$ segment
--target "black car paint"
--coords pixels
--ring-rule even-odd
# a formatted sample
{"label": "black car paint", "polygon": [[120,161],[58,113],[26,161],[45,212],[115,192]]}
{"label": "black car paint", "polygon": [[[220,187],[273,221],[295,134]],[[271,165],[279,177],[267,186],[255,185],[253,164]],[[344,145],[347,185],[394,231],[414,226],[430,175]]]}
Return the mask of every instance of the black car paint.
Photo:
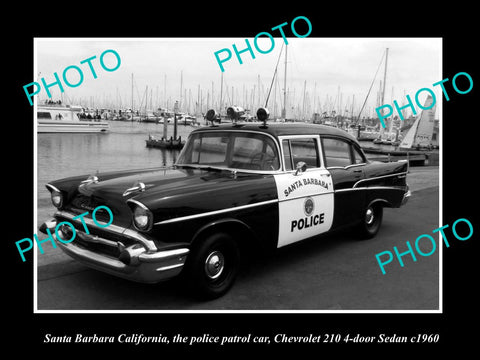
{"label": "black car paint", "polygon": [[[263,202],[277,198],[274,180],[271,175],[238,173],[233,175],[231,171],[191,169],[179,167],[142,170],[138,172],[114,172],[97,174],[98,182],[81,185],[86,176],[73,178],[69,181],[65,179],[49,183],[66,193],[68,197],[64,209],[79,214],[100,205],[108,206],[114,215],[113,224],[124,227],[133,228],[131,212],[126,200],[132,199],[139,201],[153,211],[154,223],[159,223],[148,233],[160,248],[165,243],[185,242],[194,239],[199,230],[223,219],[224,226],[227,218],[234,216],[229,222],[241,225],[246,229],[264,239],[270,248],[277,238],[277,234],[270,229],[278,229],[278,207],[271,204],[233,212],[229,214],[222,214],[205,216],[199,219],[187,219],[192,215]],[[137,181],[145,182],[146,187],[145,192],[131,194],[123,197],[123,192]],[[186,216],[185,221],[163,224],[160,222]],[[79,204],[86,196],[93,200],[84,208]],[[261,221],[255,214],[260,209],[265,215]]]}
{"label": "black car paint", "polygon": [[[65,194],[64,209],[76,214],[81,214],[97,205],[107,205],[114,214],[113,224],[136,231],[133,226],[131,207],[127,201],[131,199],[141,203],[152,211],[154,226],[144,235],[153,240],[159,250],[187,244],[202,238],[205,234],[220,230],[230,232],[242,243],[248,241],[258,248],[273,249],[277,247],[279,223],[278,196],[274,176],[275,172],[258,173],[213,169],[193,169],[187,166],[172,166],[174,167],[109,172],[96,174],[98,182],[82,184],[88,175],[54,181],[50,183]],[[361,221],[365,209],[370,203],[381,202],[383,206],[399,207],[407,189],[405,176],[408,166],[406,162],[390,163],[380,163],[365,161],[365,164],[329,169],[334,183],[334,219],[331,230]],[[338,129],[313,125],[293,124],[282,126],[232,125],[200,128],[191,132],[218,131],[253,131],[265,134],[276,139],[280,136],[303,135],[336,136],[346,139],[359,148],[358,142],[350,135]],[[124,195],[125,191],[139,181],[145,183],[145,190]],[[103,234],[103,229],[92,229],[92,233]],[[93,201],[88,204],[81,204],[85,200]]]}

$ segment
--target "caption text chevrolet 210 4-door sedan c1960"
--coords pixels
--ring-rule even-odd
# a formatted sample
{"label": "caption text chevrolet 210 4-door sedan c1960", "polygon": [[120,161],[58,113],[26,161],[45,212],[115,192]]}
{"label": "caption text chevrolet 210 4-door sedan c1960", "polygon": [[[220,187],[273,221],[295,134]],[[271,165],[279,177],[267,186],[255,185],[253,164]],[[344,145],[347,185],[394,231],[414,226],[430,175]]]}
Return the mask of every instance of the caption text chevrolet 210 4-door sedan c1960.
{"label": "caption text chevrolet 210 4-door sedan c1960", "polygon": [[[50,182],[47,186],[57,209],[53,219],[44,223],[39,230],[66,239],[71,239],[72,227],[60,226],[58,232],[53,231],[60,222],[69,222],[75,227],[76,239],[70,243],[56,241],[64,252],[87,266],[118,276],[139,282],[154,283],[182,274],[195,293],[205,298],[214,298],[225,294],[232,285],[238,272],[241,259],[260,250],[269,251],[346,226],[355,226],[360,238],[374,237],[382,224],[383,207],[399,207],[406,202],[410,194],[406,180],[408,165],[406,161],[386,163],[368,161],[356,139],[340,129],[319,125],[300,123],[265,123],[269,113],[259,111],[257,115],[264,123],[233,123],[203,127],[192,131],[174,166],[161,168],[100,173],[95,176],[77,176]],[[102,205],[108,207],[113,215],[113,222],[107,227],[96,226],[102,221],[108,222],[110,215],[98,210],[92,222],[91,215],[77,216]]]}

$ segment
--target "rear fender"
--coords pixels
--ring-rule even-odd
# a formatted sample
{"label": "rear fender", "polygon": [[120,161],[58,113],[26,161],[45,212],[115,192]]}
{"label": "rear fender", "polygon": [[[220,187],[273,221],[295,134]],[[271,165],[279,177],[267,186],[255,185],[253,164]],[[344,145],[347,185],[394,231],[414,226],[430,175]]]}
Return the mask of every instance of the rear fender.
{"label": "rear fender", "polygon": [[382,198],[378,198],[369,202],[367,208],[371,207],[374,205],[380,205],[384,207],[393,207],[393,205],[387,200]]}

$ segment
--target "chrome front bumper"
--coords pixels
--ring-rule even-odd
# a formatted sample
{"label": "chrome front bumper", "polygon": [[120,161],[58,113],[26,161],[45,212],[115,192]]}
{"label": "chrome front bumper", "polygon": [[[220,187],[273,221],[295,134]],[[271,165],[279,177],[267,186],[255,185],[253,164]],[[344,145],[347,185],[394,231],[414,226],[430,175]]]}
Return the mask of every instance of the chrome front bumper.
{"label": "chrome front bumper", "polygon": [[189,252],[189,248],[183,248],[164,250],[157,250],[147,249],[140,243],[134,245],[126,248],[121,242],[107,239],[87,234],[84,232],[76,229],[76,237],[81,237],[82,241],[90,242],[118,248],[121,252],[119,257],[115,257],[98,252],[95,252],[82,246],[74,239],[70,242],[63,241],[62,239],[68,239],[72,237],[64,233],[63,225],[56,229],[59,235],[61,239],[57,237],[55,230],[57,223],[56,218],[46,222],[40,227],[40,231],[47,234],[47,228],[58,246],[68,255],[86,266],[123,278],[134,281],[145,283],[157,283],[162,281],[179,275],[185,263],[186,258]]}
{"label": "chrome front bumper", "polygon": [[403,198],[401,204],[402,205],[406,204],[409,199],[411,196],[411,191],[409,190],[407,190],[403,196]]}

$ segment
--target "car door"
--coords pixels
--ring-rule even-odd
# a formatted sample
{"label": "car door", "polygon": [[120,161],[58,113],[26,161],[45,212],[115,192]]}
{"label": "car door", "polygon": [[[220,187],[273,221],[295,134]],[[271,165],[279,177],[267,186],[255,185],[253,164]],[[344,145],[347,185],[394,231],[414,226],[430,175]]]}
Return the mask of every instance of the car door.
{"label": "car door", "polygon": [[274,175],[279,201],[279,231],[277,247],[281,247],[328,231],[332,225],[334,209],[333,187],[331,175],[324,165],[321,152],[320,139],[318,135],[299,135],[297,136],[284,136],[280,138],[284,169],[283,173]]}
{"label": "car door", "polygon": [[365,192],[358,189],[354,189],[354,185],[365,177],[364,168],[366,164],[366,160],[363,154],[354,143],[345,138],[330,136],[322,136],[322,146],[327,170],[330,172],[333,181],[335,208],[332,228],[340,227],[345,225],[349,225],[359,221],[362,217],[365,200]]}

